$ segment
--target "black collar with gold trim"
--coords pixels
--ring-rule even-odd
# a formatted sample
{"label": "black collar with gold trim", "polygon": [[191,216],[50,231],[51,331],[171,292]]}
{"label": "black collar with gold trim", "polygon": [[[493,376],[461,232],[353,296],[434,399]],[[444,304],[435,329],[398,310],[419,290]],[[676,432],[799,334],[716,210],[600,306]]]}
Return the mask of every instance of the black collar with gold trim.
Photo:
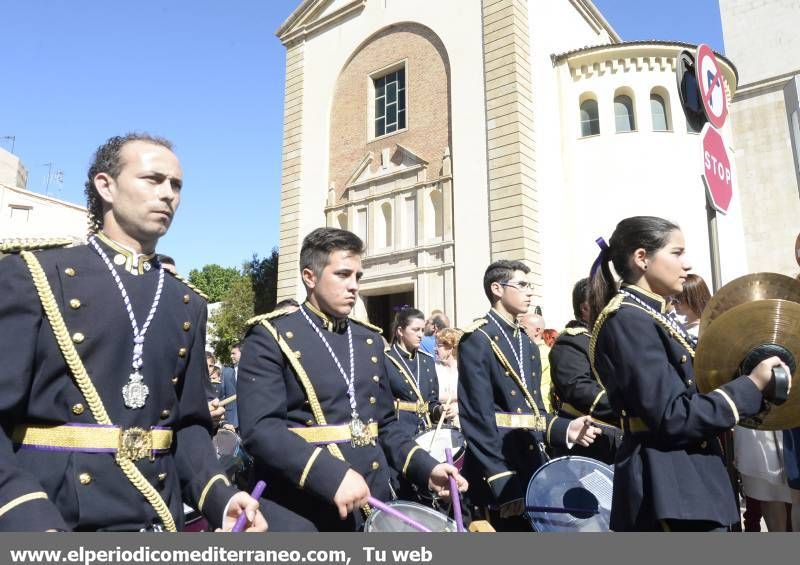
{"label": "black collar with gold trim", "polygon": [[312,314],[311,318],[323,328],[330,332],[341,333],[346,330],[348,322],[348,317],[338,319],[327,315],[321,311],[308,301],[307,301],[302,305]]}
{"label": "black collar with gold trim", "polygon": [[666,314],[667,311],[666,306],[666,299],[659,295],[635,285],[634,285],[624,283],[620,286],[627,291],[635,295],[649,305],[662,314]]}
{"label": "black collar with gold trim", "polygon": [[519,331],[521,331],[521,326],[517,322],[511,323],[504,315],[494,308],[492,308],[486,316],[493,319],[498,322],[503,331],[515,338],[517,337]]}
{"label": "black collar with gold trim", "polygon": [[147,254],[143,254],[137,253],[112,239],[102,232],[96,233],[97,241],[110,251],[109,258],[116,267],[121,268],[134,275],[141,275],[145,273],[158,268],[158,262],[155,253]]}
{"label": "black collar with gold trim", "polygon": [[409,360],[414,360],[416,356],[417,350],[413,353],[407,351],[403,345],[399,342],[395,342],[394,344],[396,352],[400,355],[404,357]]}

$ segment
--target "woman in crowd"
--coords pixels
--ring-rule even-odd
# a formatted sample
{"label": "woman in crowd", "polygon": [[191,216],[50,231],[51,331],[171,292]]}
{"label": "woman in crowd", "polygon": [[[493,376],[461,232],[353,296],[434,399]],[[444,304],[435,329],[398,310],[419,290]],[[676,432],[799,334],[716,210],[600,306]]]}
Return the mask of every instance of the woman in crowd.
{"label": "woman in crowd", "polygon": [[[593,268],[589,315],[594,326],[589,353],[594,371],[606,388],[611,404],[620,415],[625,436],[616,454],[611,526],[615,531],[723,531],[739,520],[739,511],[716,436],[737,423],[740,417],[758,414],[763,401],[762,392],[770,381],[772,368],[783,364],[776,356],[763,361],[748,375],[741,376],[704,395],[697,392],[692,365],[694,353],[691,336],[674,320],[666,315],[667,298],[683,292],[683,284],[691,267],[685,252],[684,236],[678,226],[662,218],[642,216],[623,219],[617,226],[608,245],[600,238],[601,253]],[[611,262],[623,282],[619,289],[607,263]]]}
{"label": "woman in crowd", "polygon": [[457,346],[464,332],[454,328],[446,328],[436,332],[436,370],[439,392],[439,399],[444,407],[444,414],[445,422],[459,427],[458,416],[457,389],[458,375]]}
{"label": "woman in crowd", "polygon": [[675,297],[675,309],[688,333],[696,338],[698,336],[700,320],[702,313],[711,297],[709,290],[704,280],[698,275],[689,273],[684,282],[684,290]]}

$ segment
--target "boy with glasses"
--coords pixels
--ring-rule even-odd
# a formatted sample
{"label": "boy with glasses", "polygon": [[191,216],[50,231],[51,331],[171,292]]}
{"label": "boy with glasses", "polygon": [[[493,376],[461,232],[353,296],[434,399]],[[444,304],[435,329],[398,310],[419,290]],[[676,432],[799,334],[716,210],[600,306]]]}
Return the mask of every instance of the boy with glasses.
{"label": "boy with glasses", "polygon": [[489,265],[484,276],[484,291],[491,305],[489,312],[467,329],[459,344],[458,357],[459,383],[458,394],[461,425],[468,445],[463,472],[473,487],[471,491],[473,501],[486,512],[493,526],[499,531],[530,531],[530,525],[524,518],[525,490],[532,474],[546,461],[545,444],[554,446],[589,445],[600,432],[587,416],[572,421],[546,413],[540,392],[541,363],[538,349],[517,322],[518,316],[528,311],[532,294],[532,287],[526,278],[530,270],[523,262],[500,260]]}

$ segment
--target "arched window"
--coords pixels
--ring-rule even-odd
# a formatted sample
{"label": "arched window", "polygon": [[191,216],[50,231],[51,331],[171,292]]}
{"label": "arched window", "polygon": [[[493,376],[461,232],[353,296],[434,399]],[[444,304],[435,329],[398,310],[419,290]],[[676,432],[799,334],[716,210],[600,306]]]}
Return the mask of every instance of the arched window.
{"label": "arched window", "polygon": [[626,95],[617,95],[614,99],[614,104],[616,133],[636,131],[633,103],[632,99]]}
{"label": "arched window", "polygon": [[650,102],[652,123],[653,131],[670,131],[670,127],[668,115],[667,105],[663,96],[655,92],[651,92],[650,97]]}
{"label": "arched window", "polygon": [[580,104],[581,137],[596,135],[600,134],[599,118],[597,101],[593,99],[587,99]]}
{"label": "arched window", "polygon": [[385,233],[384,237],[384,241],[385,247],[391,247],[392,243],[393,224],[392,221],[392,208],[390,203],[386,202],[382,204],[381,208],[383,216]]}

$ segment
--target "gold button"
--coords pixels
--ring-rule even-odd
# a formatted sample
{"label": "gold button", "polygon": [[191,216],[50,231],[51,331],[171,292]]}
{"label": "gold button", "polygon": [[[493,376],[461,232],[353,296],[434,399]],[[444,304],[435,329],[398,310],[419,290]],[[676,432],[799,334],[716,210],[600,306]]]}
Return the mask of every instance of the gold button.
{"label": "gold button", "polygon": [[683,355],[680,360],[680,363],[683,364],[687,362],[687,356],[685,355]]}
{"label": "gold button", "polygon": [[499,341],[499,336],[494,336],[494,340],[497,341]]}
{"label": "gold button", "polygon": [[294,353],[296,358],[299,359],[301,358],[301,351],[295,351]]}
{"label": "gold button", "polygon": [[177,353],[179,357],[184,358],[186,357],[187,353],[187,349],[183,347],[181,347],[178,351]]}
{"label": "gold button", "polygon": [[172,384],[176,385],[179,381],[179,377],[176,376],[171,379]]}
{"label": "gold button", "polygon": [[67,267],[64,271],[66,275],[70,277],[74,277],[76,275],[76,271],[75,269],[71,267]]}
{"label": "gold button", "polygon": [[535,449],[534,445],[532,444],[529,445],[529,450],[532,451]]}
{"label": "gold button", "polygon": [[507,371],[505,371],[505,376],[509,376],[511,374]]}
{"label": "gold button", "polygon": [[378,360],[379,359],[375,356],[373,356],[372,355],[371,360],[373,364],[377,364]]}
{"label": "gold button", "polygon": [[314,424],[313,420],[310,419],[306,421],[306,425],[308,426],[312,426]]}
{"label": "gold button", "polygon": [[702,441],[700,445],[701,449],[706,449],[707,445],[708,447],[708,442],[706,441]]}
{"label": "gold button", "polygon": [[510,392],[512,396],[516,396],[516,394],[517,394],[515,390],[511,390]]}
{"label": "gold button", "polygon": [[87,485],[91,483],[92,481],[92,476],[88,473],[81,473],[78,478],[81,485]]}
{"label": "gold button", "polygon": [[84,411],[85,409],[83,405],[79,403],[72,406],[72,412],[77,415],[81,415]]}
{"label": "gold button", "polygon": [[85,339],[85,336],[81,332],[77,332],[73,334],[72,339],[74,343],[78,344],[82,343]]}
{"label": "gold button", "polygon": [[371,404],[375,404],[376,402],[376,398],[371,396],[369,399],[369,403]]}
{"label": "gold button", "polygon": [[163,419],[167,419],[170,415],[170,410],[166,409],[165,409],[161,411],[160,417]]}
{"label": "gold button", "polygon": [[167,477],[167,473],[159,473],[157,477],[158,479],[158,481],[163,482]]}
{"label": "gold button", "polygon": [[691,386],[693,384],[693,380],[692,379],[688,379],[686,384]]}
{"label": "gold button", "polygon": [[120,266],[126,263],[126,258],[121,254],[116,254],[113,259],[114,264]]}
{"label": "gold button", "polygon": [[534,389],[533,391],[533,395],[537,395],[538,393],[538,391]]}
{"label": "gold button", "polygon": [[521,414],[522,412],[522,408],[517,408],[517,413]]}
{"label": "gold button", "polygon": [[377,383],[381,380],[380,379],[379,375],[374,375],[373,377],[373,381]]}
{"label": "gold button", "polygon": [[191,322],[187,321],[183,323],[182,327],[184,331],[189,331],[191,328]]}
{"label": "gold button", "polygon": [[380,466],[378,461],[373,461],[371,465],[373,471],[374,470],[378,470]]}
{"label": "gold button", "polygon": [[72,309],[78,309],[81,307],[81,303],[79,299],[74,299],[69,300],[69,304]]}
{"label": "gold button", "polygon": [[289,331],[287,331],[286,334],[285,333],[287,339],[292,339],[294,336],[293,332]]}
{"label": "gold button", "polygon": [[374,342],[375,341],[371,338],[367,338],[366,341],[366,342],[368,345],[372,345]]}
{"label": "gold button", "polygon": [[623,410],[621,410],[621,414],[622,416],[626,416],[626,412],[623,408]]}
{"label": "gold button", "polygon": [[183,297],[183,302],[186,304],[188,304],[190,300],[190,295],[186,294]]}

